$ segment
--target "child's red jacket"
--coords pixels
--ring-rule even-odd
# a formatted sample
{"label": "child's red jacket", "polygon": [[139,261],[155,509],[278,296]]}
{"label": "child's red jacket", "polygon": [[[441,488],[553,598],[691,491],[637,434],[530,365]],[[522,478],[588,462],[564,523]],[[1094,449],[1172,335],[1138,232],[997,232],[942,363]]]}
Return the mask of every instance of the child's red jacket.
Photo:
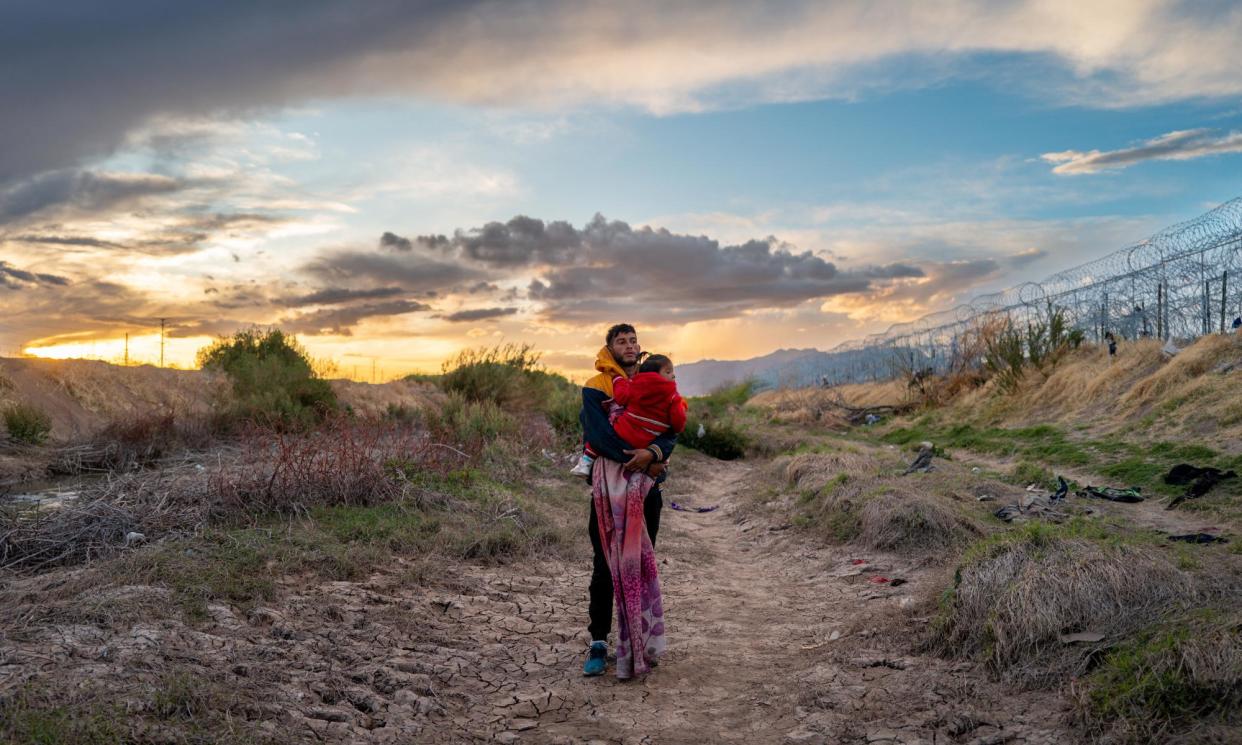
{"label": "child's red jacket", "polygon": [[658,436],[670,431],[682,433],[686,427],[687,404],[678,393],[675,382],[664,377],[658,373],[637,373],[633,378],[617,377],[613,379],[613,399],[626,410],[613,423],[616,433],[634,448],[645,448]]}

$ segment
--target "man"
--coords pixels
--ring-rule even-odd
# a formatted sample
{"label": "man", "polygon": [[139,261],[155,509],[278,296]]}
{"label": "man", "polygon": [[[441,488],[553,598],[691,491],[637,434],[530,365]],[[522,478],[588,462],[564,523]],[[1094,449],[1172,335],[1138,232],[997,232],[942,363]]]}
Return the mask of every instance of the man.
{"label": "man", "polygon": [[[670,433],[660,436],[646,449],[634,450],[614,431],[609,421],[608,407],[613,395],[613,379],[619,376],[634,377],[642,351],[633,325],[623,323],[612,326],[607,332],[605,345],[599,352],[595,365],[598,374],[587,381],[583,389],[583,403],[580,416],[585,438],[597,456],[624,463],[627,471],[644,471],[657,480],[644,500],[644,520],[651,543],[655,544],[663,502],[659,484],[663,481],[667,460],[675,444],[676,436]],[[584,667],[584,676],[603,675],[607,662],[607,639],[612,628],[614,593],[611,572],[602,547],[594,504],[592,499],[588,530],[593,549],[593,570],[589,591],[589,630],[592,641]]]}

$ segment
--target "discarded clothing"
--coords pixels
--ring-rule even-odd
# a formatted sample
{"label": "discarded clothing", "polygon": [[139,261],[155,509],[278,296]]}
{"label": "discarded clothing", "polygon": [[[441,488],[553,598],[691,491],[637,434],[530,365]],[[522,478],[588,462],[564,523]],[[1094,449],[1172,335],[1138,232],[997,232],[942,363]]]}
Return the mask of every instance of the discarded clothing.
{"label": "discarded clothing", "polygon": [[1023,495],[1017,503],[1004,506],[993,512],[996,517],[1007,523],[1016,520],[1021,522],[1034,517],[1038,517],[1054,522],[1059,522],[1067,517],[1067,514],[1056,510],[1052,508],[1052,500],[1051,496],[1033,495]]}
{"label": "discarded clothing", "polygon": [[1187,499],[1193,499],[1203,496],[1221,481],[1238,477],[1235,471],[1225,471],[1212,467],[1198,467],[1183,463],[1175,466],[1164,476],[1165,483],[1176,485],[1188,484],[1186,492],[1172,501],[1166,509],[1172,509]]}
{"label": "discarded clothing", "polygon": [[1057,475],[1058,486],[1055,492],[1049,498],[1050,502],[1054,503],[1062,500],[1067,496],[1069,489],[1069,485],[1063,477]]}
{"label": "discarded clothing", "polygon": [[926,473],[932,471],[934,467],[931,462],[934,456],[934,447],[928,443],[924,443],[913,462],[909,466],[901,475],[907,475],[917,471]]}
{"label": "discarded clothing", "polygon": [[593,476],[593,498],[601,543],[611,574],[615,597],[618,634],[616,674],[620,680],[647,673],[666,648],[664,614],[656,560],[645,522],[643,509],[644,499],[655,483],[652,478],[640,472],[626,472],[621,463],[602,457],[595,461]]}
{"label": "discarded clothing", "polygon": [[1213,476],[1220,480],[1237,477],[1236,471],[1225,471],[1212,467],[1197,467],[1189,464],[1181,463],[1173,467],[1164,477],[1164,483],[1172,485],[1182,485],[1189,484],[1205,476]]}
{"label": "discarded clothing", "polygon": [[1080,496],[1089,496],[1122,503],[1137,503],[1145,500],[1141,493],[1141,488],[1136,486],[1124,489],[1109,487],[1100,487],[1088,486],[1076,494]]}
{"label": "discarded clothing", "polygon": [[671,509],[678,511],[697,513],[705,513],[714,511],[719,508],[719,505],[715,505],[706,507],[691,507],[682,505],[676,502],[671,502]]}
{"label": "discarded clothing", "polygon": [[1228,539],[1208,533],[1201,532],[1178,535],[1169,535],[1167,540],[1174,541],[1178,541],[1197,544],[1222,543],[1227,543]]}

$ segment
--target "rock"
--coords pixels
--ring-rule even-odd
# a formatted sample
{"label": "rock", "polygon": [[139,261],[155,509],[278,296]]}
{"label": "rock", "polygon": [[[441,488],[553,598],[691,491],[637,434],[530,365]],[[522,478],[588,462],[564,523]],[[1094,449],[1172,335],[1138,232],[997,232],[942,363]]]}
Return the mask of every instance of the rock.
{"label": "rock", "polygon": [[124,545],[128,547],[138,545],[146,541],[146,536],[140,532],[132,531],[126,534],[124,538]]}
{"label": "rock", "polygon": [[312,719],[328,722],[347,722],[351,718],[349,714],[338,709],[322,708],[314,708],[306,711],[306,716]]}
{"label": "rock", "polygon": [[512,745],[520,741],[520,736],[517,732],[511,731],[505,731],[497,734],[494,738],[496,742],[502,745]]}
{"label": "rock", "polygon": [[900,741],[898,733],[892,730],[884,729],[878,729],[867,732],[865,738],[865,742],[870,743],[899,743]]}
{"label": "rock", "polygon": [[804,729],[797,729],[786,734],[784,741],[787,745],[827,745],[828,741],[825,735]]}
{"label": "rock", "polygon": [[515,718],[508,723],[515,730],[520,732],[536,728],[538,725],[538,721],[532,719],[520,718]]}

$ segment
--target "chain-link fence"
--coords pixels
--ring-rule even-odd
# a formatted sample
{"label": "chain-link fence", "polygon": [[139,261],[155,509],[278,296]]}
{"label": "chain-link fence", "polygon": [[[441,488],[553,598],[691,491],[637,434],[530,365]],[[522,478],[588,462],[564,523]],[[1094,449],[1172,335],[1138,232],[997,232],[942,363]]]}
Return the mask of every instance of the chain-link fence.
{"label": "chain-link fence", "polygon": [[1069,327],[1082,331],[1086,340],[1100,342],[1110,331],[1117,339],[1153,338],[1184,341],[1208,334],[1232,332],[1242,315],[1242,198],[1236,198],[1193,220],[1170,227],[1134,245],[1036,282],[1029,282],[995,293],[980,296],[958,307],[890,327],[887,331],[833,347],[823,382],[832,384],[887,379],[902,371],[930,369],[937,374],[947,372],[971,334],[989,322],[1011,323],[1018,328],[1047,321],[1052,314],[1060,311]]}

